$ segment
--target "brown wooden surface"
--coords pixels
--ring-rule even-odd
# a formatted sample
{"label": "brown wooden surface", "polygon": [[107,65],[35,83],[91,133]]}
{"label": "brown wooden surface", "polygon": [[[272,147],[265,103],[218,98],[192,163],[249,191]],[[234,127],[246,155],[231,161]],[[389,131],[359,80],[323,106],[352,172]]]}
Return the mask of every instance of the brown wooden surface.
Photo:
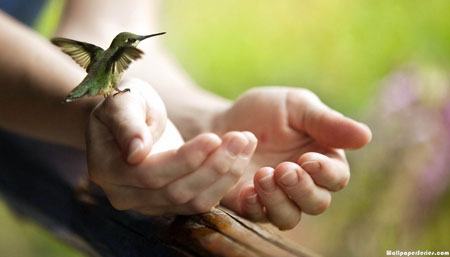
{"label": "brown wooden surface", "polygon": [[[182,225],[188,232],[186,236],[190,238],[196,246],[194,248],[201,247],[207,252],[205,256],[256,256],[314,256],[313,254],[297,245],[287,241],[272,233],[259,225],[250,222],[238,217],[227,210],[222,208],[214,208],[211,212],[206,214],[183,217],[186,222]],[[186,238],[184,236],[176,239],[183,242]],[[177,229],[176,225],[173,229]]]}

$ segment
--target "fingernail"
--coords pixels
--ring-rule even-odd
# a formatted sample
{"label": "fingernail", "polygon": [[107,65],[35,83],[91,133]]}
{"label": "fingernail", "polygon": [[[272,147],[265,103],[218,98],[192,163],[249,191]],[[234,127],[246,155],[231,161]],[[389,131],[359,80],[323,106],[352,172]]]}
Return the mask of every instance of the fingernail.
{"label": "fingernail", "polygon": [[279,178],[280,183],[284,185],[285,186],[292,186],[296,184],[297,184],[298,180],[298,176],[296,171],[294,170],[290,170],[285,173]]}
{"label": "fingernail", "polygon": [[306,161],[300,166],[304,169],[309,173],[312,174],[319,172],[321,170],[321,166],[319,162],[317,161]]}
{"label": "fingernail", "polygon": [[247,196],[246,199],[247,203],[252,204],[256,204],[258,202],[257,195],[258,194],[252,194],[254,195]]}
{"label": "fingernail", "polygon": [[276,188],[276,186],[273,180],[273,174],[269,174],[271,175],[268,175],[259,180],[259,184],[264,191],[269,192],[274,191]]}
{"label": "fingernail", "polygon": [[127,161],[130,163],[132,163],[133,162],[135,157],[144,147],[144,145],[141,139],[137,138],[133,138],[129,145]]}
{"label": "fingernail", "polygon": [[229,141],[227,145],[227,150],[232,157],[236,156],[242,151],[244,146],[245,146],[243,142],[238,138],[234,138]]}

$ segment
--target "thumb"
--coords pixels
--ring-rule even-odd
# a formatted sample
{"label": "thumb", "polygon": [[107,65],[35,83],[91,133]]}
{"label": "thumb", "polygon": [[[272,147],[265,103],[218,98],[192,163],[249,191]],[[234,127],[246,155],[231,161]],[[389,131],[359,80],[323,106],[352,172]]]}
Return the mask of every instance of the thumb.
{"label": "thumb", "polygon": [[296,93],[288,95],[287,101],[287,105],[290,125],[294,128],[309,135],[321,144],[332,148],[353,149],[359,149],[371,141],[371,132],[368,126],[346,117],[322,103],[316,95],[308,91],[301,91]]}

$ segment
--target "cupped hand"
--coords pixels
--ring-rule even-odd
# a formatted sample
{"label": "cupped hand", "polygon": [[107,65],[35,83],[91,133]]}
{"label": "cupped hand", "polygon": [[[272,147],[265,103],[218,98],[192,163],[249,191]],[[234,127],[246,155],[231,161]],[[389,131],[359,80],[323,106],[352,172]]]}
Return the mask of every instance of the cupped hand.
{"label": "cupped hand", "polygon": [[89,175],[92,180],[102,187],[112,205],[118,210],[134,210],[144,214],[152,215],[175,214],[190,214],[206,212],[218,203],[235,185],[248,165],[256,147],[256,138],[251,132],[227,132],[222,137],[209,133],[202,134],[184,143],[177,130],[167,118],[164,105],[154,90],[145,82],[138,80],[125,80],[120,87],[130,88],[131,92],[123,93],[107,98],[98,105],[91,114],[87,131],[87,154]]}
{"label": "cupped hand", "polygon": [[263,221],[268,220],[281,229],[292,229],[300,220],[301,212],[314,215],[319,214],[327,209],[331,200],[330,191],[338,191],[346,186],[350,177],[349,167],[343,149],[356,149],[364,146],[371,140],[371,130],[365,125],[348,118],[331,109],[321,102],[317,96],[308,90],[282,87],[264,87],[251,90],[242,95],[229,109],[217,115],[213,122],[213,132],[220,134],[233,130],[249,131],[256,135],[258,142],[258,146],[249,166],[235,188],[226,195],[221,204],[254,221]]}

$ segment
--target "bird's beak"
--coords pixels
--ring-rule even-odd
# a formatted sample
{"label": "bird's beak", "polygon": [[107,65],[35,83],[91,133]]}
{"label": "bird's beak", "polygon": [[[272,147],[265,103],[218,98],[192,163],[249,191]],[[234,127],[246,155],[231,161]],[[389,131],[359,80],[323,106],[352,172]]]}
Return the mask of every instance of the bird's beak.
{"label": "bird's beak", "polygon": [[162,33],[150,34],[151,35],[140,36],[139,39],[141,41],[148,38],[161,35],[165,34],[167,32],[160,32]]}

